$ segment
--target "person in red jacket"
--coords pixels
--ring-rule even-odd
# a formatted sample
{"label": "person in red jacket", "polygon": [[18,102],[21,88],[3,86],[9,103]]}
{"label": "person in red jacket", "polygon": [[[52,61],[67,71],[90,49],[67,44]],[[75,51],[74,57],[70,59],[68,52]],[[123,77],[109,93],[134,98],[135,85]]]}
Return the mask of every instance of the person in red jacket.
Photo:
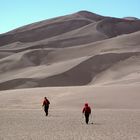
{"label": "person in red jacket", "polygon": [[48,112],[50,101],[46,98],[48,97],[44,97],[44,101],[43,102],[42,107],[44,107],[44,110],[46,114],[46,116],[48,116]]}
{"label": "person in red jacket", "polygon": [[91,109],[89,105],[88,107],[88,103],[85,103],[85,105],[82,111],[82,112],[85,116],[85,121],[87,125],[89,121],[89,116],[91,113]]}

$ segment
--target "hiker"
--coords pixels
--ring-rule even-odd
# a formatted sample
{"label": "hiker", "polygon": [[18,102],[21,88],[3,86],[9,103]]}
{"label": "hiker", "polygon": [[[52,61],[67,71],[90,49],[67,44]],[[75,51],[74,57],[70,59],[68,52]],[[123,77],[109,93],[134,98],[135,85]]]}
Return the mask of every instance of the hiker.
{"label": "hiker", "polygon": [[89,105],[88,107],[88,103],[85,103],[85,105],[82,111],[82,112],[85,116],[85,121],[87,125],[89,121],[89,116],[91,113],[91,109]]}
{"label": "hiker", "polygon": [[48,115],[48,111],[50,102],[49,101],[46,96],[45,98],[44,96],[44,100],[42,106],[43,108],[44,106],[44,110],[46,114],[47,117]]}

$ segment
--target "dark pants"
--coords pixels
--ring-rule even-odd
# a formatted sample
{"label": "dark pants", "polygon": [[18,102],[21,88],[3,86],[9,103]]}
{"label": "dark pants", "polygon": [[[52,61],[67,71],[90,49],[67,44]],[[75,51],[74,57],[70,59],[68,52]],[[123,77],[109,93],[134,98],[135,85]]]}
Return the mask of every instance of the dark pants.
{"label": "dark pants", "polygon": [[47,117],[48,115],[48,111],[49,107],[50,106],[46,105],[44,106],[44,110],[46,114]]}
{"label": "dark pants", "polygon": [[89,121],[89,113],[85,113],[85,119],[87,125]]}

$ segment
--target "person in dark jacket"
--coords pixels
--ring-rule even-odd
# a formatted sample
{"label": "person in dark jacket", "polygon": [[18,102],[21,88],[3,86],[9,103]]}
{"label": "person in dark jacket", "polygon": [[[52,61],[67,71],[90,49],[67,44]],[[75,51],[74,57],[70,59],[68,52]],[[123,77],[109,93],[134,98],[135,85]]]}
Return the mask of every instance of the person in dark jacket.
{"label": "person in dark jacket", "polygon": [[48,112],[50,101],[46,98],[48,97],[44,97],[44,101],[43,102],[42,107],[44,107],[44,110],[46,114],[46,116],[48,116]]}
{"label": "person in dark jacket", "polygon": [[87,125],[89,121],[89,116],[91,113],[91,109],[89,105],[88,107],[88,103],[85,103],[85,105],[82,111],[82,112],[85,116],[85,121]]}

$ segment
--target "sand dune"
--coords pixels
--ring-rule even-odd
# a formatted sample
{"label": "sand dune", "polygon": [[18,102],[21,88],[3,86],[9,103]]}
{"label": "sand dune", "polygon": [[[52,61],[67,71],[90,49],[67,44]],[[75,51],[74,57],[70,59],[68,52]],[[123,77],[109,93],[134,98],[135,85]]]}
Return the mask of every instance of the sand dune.
{"label": "sand dune", "polygon": [[65,21],[73,19],[82,19],[80,18],[84,19],[83,18],[87,20],[89,20],[93,22],[99,21],[105,18],[106,17],[93,13],[92,13],[88,11],[79,11],[79,12],[72,14],[64,16],[58,17],[55,18],[42,21],[27,25],[11,31],[10,31],[5,34],[12,34],[22,32],[28,30],[36,29],[37,28],[45,25],[48,24],[48,25],[54,23],[58,22]]}
{"label": "sand dune", "polygon": [[[139,81],[139,61],[140,43],[139,39],[140,35],[140,20],[119,19],[110,17],[106,17],[85,11],[81,11],[76,13],[31,24],[0,35],[0,45],[1,43],[0,52],[0,89],[2,90],[9,89],[52,86],[75,86],[93,84],[103,84],[119,82],[126,84],[125,81],[129,79],[130,83]],[[123,73],[124,66],[130,69]],[[115,67],[119,70],[116,74]],[[129,64],[131,58],[133,63]],[[135,78],[131,78],[133,74]]]}
{"label": "sand dune", "polygon": [[[6,89],[28,87],[33,87],[56,86],[68,86],[85,85],[90,83],[96,84],[96,83],[100,84],[99,81],[103,81],[100,83],[110,82],[114,82],[111,80],[119,80],[119,78],[110,78],[115,74],[115,70],[111,71],[112,67],[116,67],[120,63],[125,64],[125,61],[130,58],[133,58],[133,63],[128,63],[130,70],[132,66],[131,75],[134,71],[134,73],[139,73],[139,69],[138,65],[139,59],[139,37],[140,31],[132,34],[127,35],[123,35],[118,37],[84,45],[75,46],[67,48],[53,49],[29,49],[16,53],[4,58],[0,60],[1,65],[0,70],[1,72],[0,89]],[[117,73],[122,76],[121,79],[128,76],[131,73],[126,70],[126,73],[121,74],[121,71]],[[127,65],[121,65],[119,69],[123,69]],[[110,72],[109,73],[106,78],[102,75],[106,75],[106,71]],[[57,70],[54,73],[53,69]],[[98,78],[103,79],[98,81]],[[138,78],[137,76],[136,82]]]}
{"label": "sand dune", "polygon": [[101,32],[102,32],[110,37],[114,37],[122,34],[127,34],[135,32],[140,30],[140,25],[139,27],[140,21],[140,20],[130,20],[120,19],[112,18],[108,18],[103,20],[98,24],[97,29]]}

